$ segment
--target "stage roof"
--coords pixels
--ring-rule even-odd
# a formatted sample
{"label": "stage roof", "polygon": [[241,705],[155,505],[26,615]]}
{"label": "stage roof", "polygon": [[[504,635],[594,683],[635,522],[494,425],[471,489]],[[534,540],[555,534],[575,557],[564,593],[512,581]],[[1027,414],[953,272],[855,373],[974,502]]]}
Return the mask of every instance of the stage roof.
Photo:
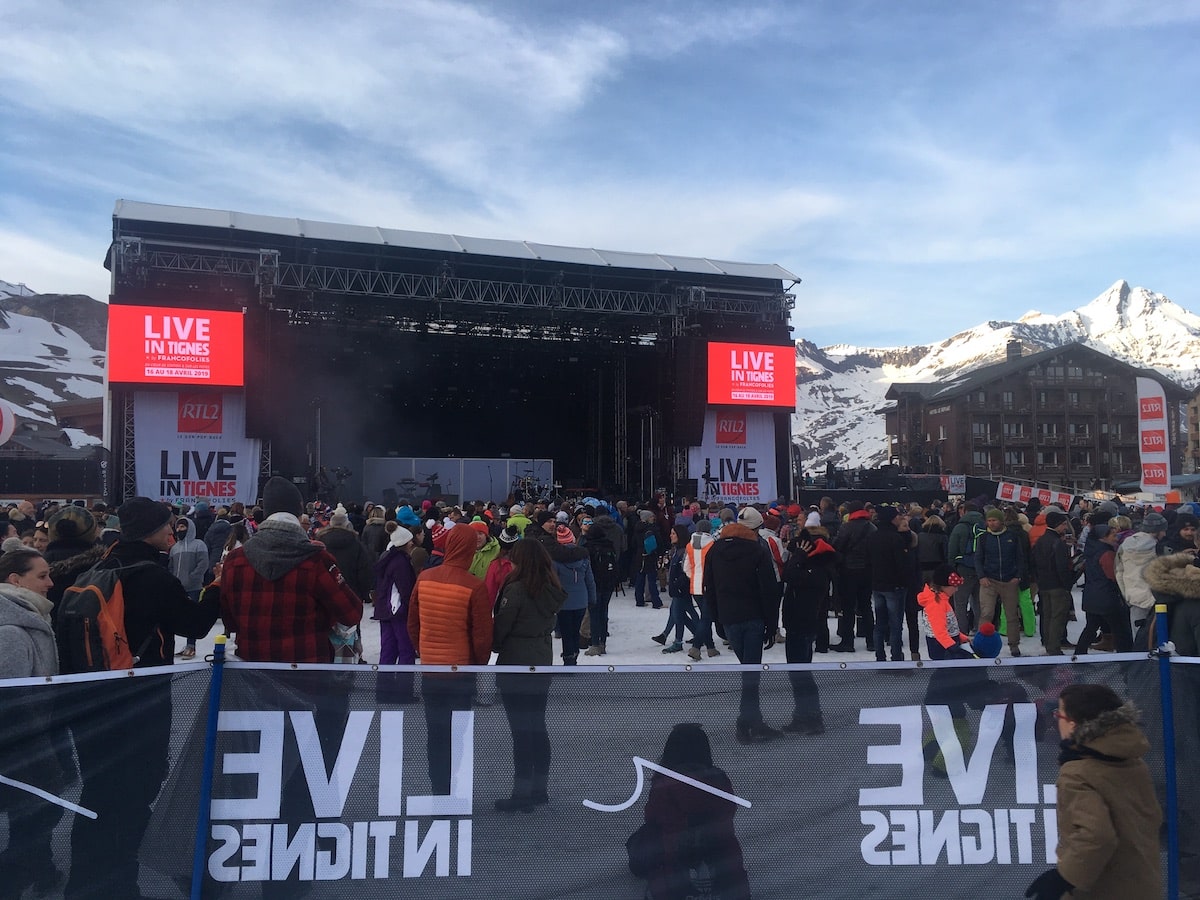
{"label": "stage roof", "polygon": [[755,278],[800,282],[799,278],[779,265],[725,261],[666,254],[642,253],[578,248],[533,242],[482,238],[268,216],[229,211],[163,205],[118,199],[114,211],[114,219],[224,229],[289,237],[410,248],[449,253],[459,253],[597,266]]}

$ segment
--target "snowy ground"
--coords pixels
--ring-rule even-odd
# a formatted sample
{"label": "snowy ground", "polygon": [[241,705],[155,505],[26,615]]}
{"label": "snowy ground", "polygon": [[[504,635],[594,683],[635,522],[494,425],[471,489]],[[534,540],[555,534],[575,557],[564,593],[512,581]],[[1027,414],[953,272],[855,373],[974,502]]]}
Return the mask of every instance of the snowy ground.
{"label": "snowy ground", "polygon": [[[716,645],[722,652],[720,656],[709,658],[706,653],[699,662],[694,662],[686,655],[690,634],[685,631],[685,648],[683,652],[664,654],[662,646],[652,641],[651,636],[660,633],[666,624],[668,616],[665,594],[663,610],[656,610],[649,606],[638,608],[634,605],[632,589],[626,586],[624,593],[615,593],[610,606],[610,632],[606,655],[591,657],[580,654],[579,664],[604,666],[623,665],[705,666],[737,664],[736,656],[716,638]],[[866,650],[865,640],[856,639],[857,652],[814,654],[814,662],[828,663],[875,660],[875,654]],[[365,658],[370,663],[378,663],[380,642],[378,623],[364,618],[362,629]],[[1068,623],[1068,637],[1073,642],[1083,628],[1085,616],[1080,608],[1081,589],[1075,588],[1074,597],[1078,621]],[[1045,652],[1039,637],[1022,637],[1020,647],[1024,657],[1042,656]],[[779,644],[764,652],[764,663],[786,663],[783,645]],[[222,628],[219,622],[208,637],[198,643],[198,652],[205,655],[211,652],[214,637]],[[837,619],[830,618],[831,643],[837,643]],[[905,629],[902,648],[908,653],[908,635]],[[177,650],[182,649],[185,641],[178,637]],[[1000,656],[1008,657],[1007,644]],[[556,640],[556,657],[560,650]]]}

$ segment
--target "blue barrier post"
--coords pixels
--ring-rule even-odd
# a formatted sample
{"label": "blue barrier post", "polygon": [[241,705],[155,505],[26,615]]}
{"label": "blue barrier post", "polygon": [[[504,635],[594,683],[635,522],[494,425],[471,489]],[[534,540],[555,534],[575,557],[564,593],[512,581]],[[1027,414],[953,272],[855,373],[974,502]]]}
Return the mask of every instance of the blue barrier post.
{"label": "blue barrier post", "polygon": [[211,799],[215,761],[215,754],[226,645],[226,635],[218,635],[215,639],[212,673],[210,683],[204,752],[195,838],[191,888],[190,894],[191,900],[201,900],[202,883],[206,866],[206,854],[211,808]]}
{"label": "blue barrier post", "polygon": [[1162,710],[1166,791],[1166,810],[1168,866],[1167,900],[1176,900],[1179,896],[1179,862],[1178,807],[1176,773],[1176,751],[1171,674],[1170,652],[1162,649],[1169,640],[1166,604],[1155,604],[1155,628],[1159,667]]}

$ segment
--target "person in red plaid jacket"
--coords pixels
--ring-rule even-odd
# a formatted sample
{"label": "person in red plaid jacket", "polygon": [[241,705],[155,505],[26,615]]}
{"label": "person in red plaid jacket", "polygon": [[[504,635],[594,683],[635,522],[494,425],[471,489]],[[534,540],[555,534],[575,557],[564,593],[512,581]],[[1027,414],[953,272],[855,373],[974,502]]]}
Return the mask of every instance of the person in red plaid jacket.
{"label": "person in red plaid jacket", "polygon": [[226,630],[237,635],[237,657],[249,661],[298,663],[330,663],[335,660],[330,634],[333,625],[357,626],[363,614],[363,603],[346,584],[334,559],[319,543],[310,542],[298,520],[303,511],[303,500],[297,487],[277,475],[265,484],[263,508],[267,516],[257,534],[226,556],[220,578],[221,613]]}

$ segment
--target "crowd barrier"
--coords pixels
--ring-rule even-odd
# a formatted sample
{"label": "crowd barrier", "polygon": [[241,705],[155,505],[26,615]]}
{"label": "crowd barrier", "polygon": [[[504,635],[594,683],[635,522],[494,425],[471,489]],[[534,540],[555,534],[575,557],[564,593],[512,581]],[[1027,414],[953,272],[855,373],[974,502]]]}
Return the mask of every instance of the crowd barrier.
{"label": "crowd barrier", "polygon": [[[0,683],[0,775],[8,790],[63,809],[51,843],[58,867],[71,869],[72,827],[121,828],[122,809],[88,810],[76,763],[87,749],[91,771],[131,806],[147,795],[154,805],[140,849],[140,889],[146,897],[354,896],[358,898],[641,898],[646,884],[629,872],[626,840],[643,822],[645,803],[658,778],[689,784],[729,807],[753,898],[1015,897],[1056,859],[1055,783],[1059,742],[1052,714],[1063,686],[1076,682],[1104,683],[1139,706],[1153,749],[1147,760],[1170,822],[1184,821],[1182,849],[1164,835],[1162,858],[1167,895],[1197,896],[1200,792],[1194,763],[1174,773],[1174,759],[1200,759],[1200,660],[1129,654],[1081,659],[742,667],[588,667],[523,670],[192,663],[161,669]],[[514,813],[494,809],[513,787],[514,759],[506,698],[544,696],[550,743],[548,802]],[[663,765],[664,741],[676,723],[698,723],[710,739],[714,765],[728,774],[729,788],[721,791]],[[818,706],[825,732],[744,745],[734,735],[742,692],[756,686],[765,721],[777,727],[791,720],[798,701],[807,714]],[[428,742],[426,712],[454,707],[448,732]],[[730,896],[698,866],[691,897]],[[59,765],[65,774],[40,790],[27,775]]]}

